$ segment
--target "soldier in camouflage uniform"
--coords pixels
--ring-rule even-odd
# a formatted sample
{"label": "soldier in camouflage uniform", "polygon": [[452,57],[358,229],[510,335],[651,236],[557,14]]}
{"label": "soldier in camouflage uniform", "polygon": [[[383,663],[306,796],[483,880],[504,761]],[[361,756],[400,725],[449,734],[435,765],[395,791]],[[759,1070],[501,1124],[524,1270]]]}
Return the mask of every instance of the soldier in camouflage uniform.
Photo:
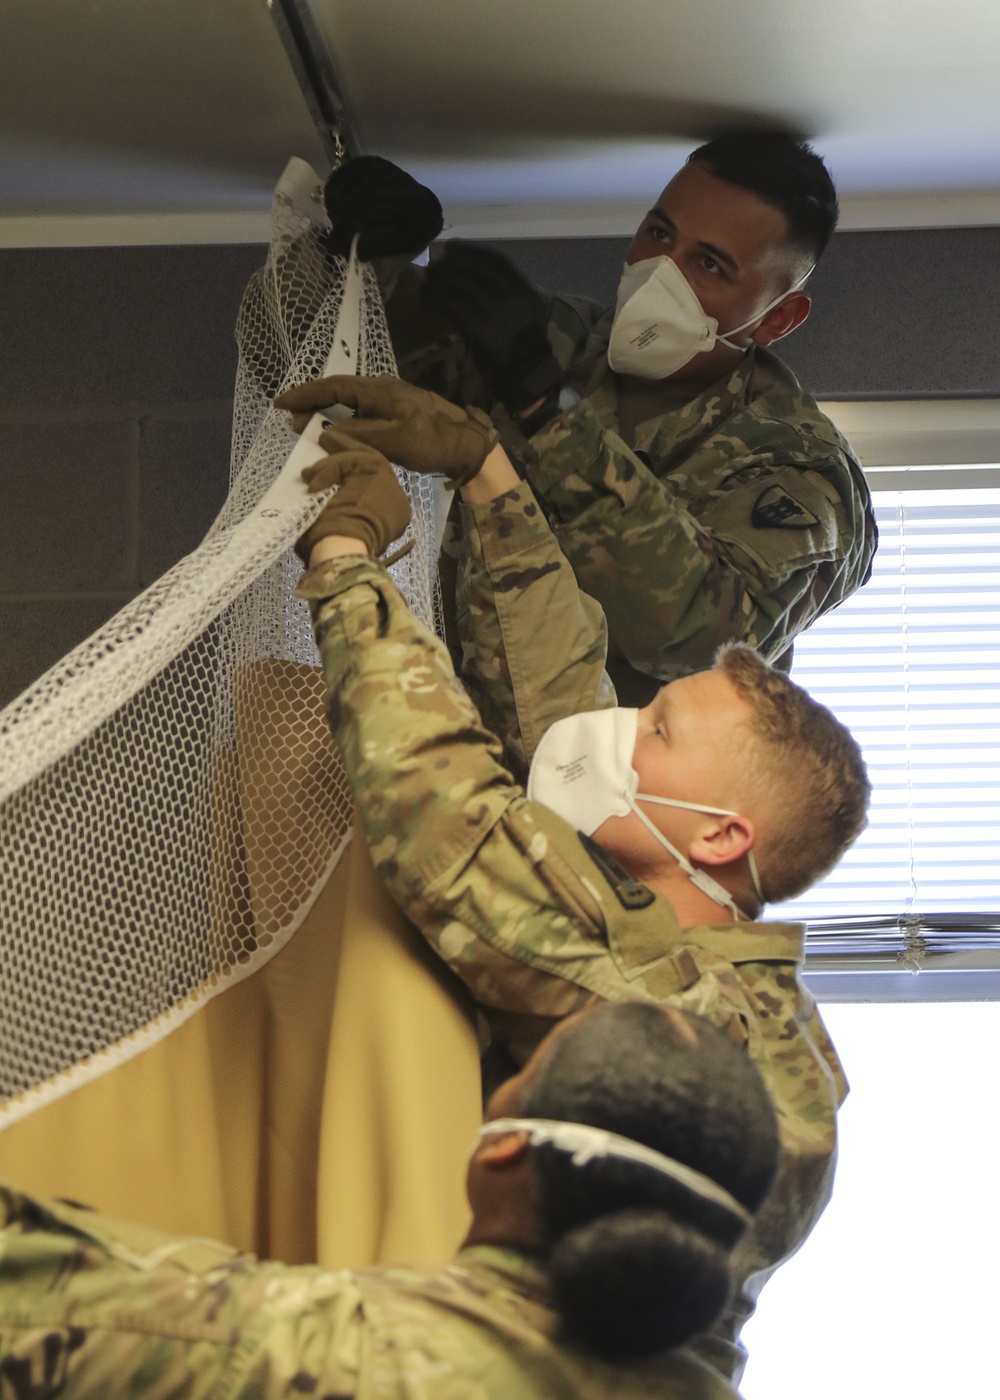
{"label": "soldier in camouflage uniform", "polygon": [[542,299],[507,260],[491,251],[450,242],[426,273],[385,256],[391,252],[412,254],[428,235],[427,210],[404,173],[374,157],[346,163],[326,185],[332,249],[343,253],[361,228],[361,252],[379,264],[401,376],[459,403],[487,408],[501,430],[505,447],[543,506],[583,588],[602,604],[612,643],[609,669],[623,704],[644,704],[661,682],[710,666],[720,643],[742,639],[788,670],[794,636],[868,580],[877,536],[868,487],[849,444],[768,347],[805,320],[811,302],[798,284],[822,252],[837,219],[836,196],[824,165],[808,148],[776,134],[724,138],[699,149],[663,192],[628,248],[628,265],[669,255],[725,338],[665,376],[652,369],[615,373],[607,360],[615,312],[577,298]]}
{"label": "soldier in camouflage uniform", "polygon": [[[384,1269],[341,1271],[260,1262],[229,1247],[115,1221],[73,1204],[35,1199],[0,1185],[0,1395],[5,1400],[144,1400],[225,1395],[230,1400],[272,1400],[306,1394],[346,1400],[525,1400],[532,1396],[632,1400],[735,1400],[734,1390],[681,1346],[724,1297],[731,1245],[766,1193],[776,1162],[776,1129],[760,1077],[724,1035],[697,1019],[634,1004],[586,1015],[552,1036],[514,1083],[499,1090],[489,1112],[493,1125],[473,1152],[468,1176],[474,1224],[455,1262],[438,1270]],[[610,1100],[593,1072],[620,1045]],[[595,1152],[586,1161],[571,1157],[583,1143]]]}
{"label": "soldier in camouflage uniform", "polygon": [[[486,728],[455,677],[447,651],[413,618],[383,570],[365,557],[335,558],[306,574],[299,592],[311,601],[329,697],[329,718],[345,762],[376,866],[399,905],[472,992],[497,1038],[522,1062],[553,1023],[593,1001],[667,1000],[725,1027],[757,1063],[778,1112],[782,1150],[778,1185],[736,1255],[739,1286],[725,1318],[697,1347],[724,1375],[738,1378],[746,1358],[737,1337],[766,1278],[805,1238],[830,1196],[836,1149],[836,1111],[847,1091],[841,1068],[811,997],[799,980],[804,938],[799,925],[719,922],[713,903],[691,904],[683,878],[667,898],[653,892],[547,809],[526,799],[509,768],[523,772],[546,725],[566,714],[614,700],[591,641],[594,603],[581,594],[545,518],[497,446],[479,468],[493,434],[465,423],[465,413],[396,381],[343,378],[303,385],[283,395],[278,404],[299,412],[298,424],[319,404],[345,400],[360,415],[321,438],[335,453],[328,464],[352,460],[342,448],[372,438],[408,468],[443,466],[462,487],[471,550],[463,590],[474,618],[475,645],[486,639],[482,694],[493,731],[508,736],[507,750]],[[547,665],[534,673],[523,657],[525,637],[544,614]],[[331,543],[324,514],[305,541],[315,561]],[[783,877],[784,852],[778,848],[760,874],[766,893]],[[815,815],[797,821],[808,850],[823,845]],[[374,554],[390,532],[340,542]],[[867,786],[862,773],[850,835],[862,825]],[[342,485],[329,508],[341,523],[350,506]],[[857,754],[850,737],[828,715],[836,743]],[[472,432],[474,473],[462,468]],[[792,770],[803,756],[790,753],[785,761]]]}

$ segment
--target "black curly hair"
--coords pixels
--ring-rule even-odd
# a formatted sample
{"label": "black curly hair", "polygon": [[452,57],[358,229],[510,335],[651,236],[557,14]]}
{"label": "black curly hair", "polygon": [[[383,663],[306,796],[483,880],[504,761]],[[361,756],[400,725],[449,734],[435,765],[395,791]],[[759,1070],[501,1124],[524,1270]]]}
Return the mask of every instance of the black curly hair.
{"label": "black curly hair", "polygon": [[[745,1229],[739,1217],[647,1166],[605,1156],[576,1167],[566,1151],[542,1143],[532,1149],[540,1183],[541,1212],[550,1247],[546,1269],[566,1340],[609,1361],[633,1360],[682,1343],[711,1326],[725,1306],[731,1290],[730,1253]],[[727,1036],[701,1017],[645,1003],[601,1007],[563,1034],[519,1096],[519,1115],[589,1124],[630,1138],[689,1166],[718,1183],[751,1213],[759,1208],[770,1187],[777,1167],[778,1139],[774,1109],[753,1063]]]}

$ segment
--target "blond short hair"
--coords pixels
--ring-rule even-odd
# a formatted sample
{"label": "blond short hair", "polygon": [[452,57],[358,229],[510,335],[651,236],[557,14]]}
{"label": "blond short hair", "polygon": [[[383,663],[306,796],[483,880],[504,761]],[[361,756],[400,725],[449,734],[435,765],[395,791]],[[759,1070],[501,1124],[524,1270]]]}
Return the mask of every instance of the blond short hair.
{"label": "blond short hair", "polygon": [[844,724],[829,710],[745,644],[735,642],[720,649],[715,664],[749,706],[751,715],[741,735],[735,767],[734,795],[750,813],[756,808],[764,814],[754,849],[766,901],[786,900],[800,893],[829,871],[866,826],[871,787],[860,747]]}

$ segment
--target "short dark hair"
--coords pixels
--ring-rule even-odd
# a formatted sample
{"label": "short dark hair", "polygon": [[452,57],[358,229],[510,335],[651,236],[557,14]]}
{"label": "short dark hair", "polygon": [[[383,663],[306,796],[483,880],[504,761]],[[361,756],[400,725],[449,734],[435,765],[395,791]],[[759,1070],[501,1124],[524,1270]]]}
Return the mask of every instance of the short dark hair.
{"label": "short dark hair", "polygon": [[749,190],[783,213],[788,223],[790,243],[813,262],[817,261],[827,245],[836,227],[839,209],[835,187],[824,161],[808,143],[778,132],[739,132],[719,137],[699,147],[688,157],[688,161],[705,165],[719,179]]}
{"label": "short dark hair", "polygon": [[[533,1149],[539,1181],[540,1208],[550,1247],[546,1270],[565,1339],[608,1360],[628,1360],[681,1344],[710,1327],[726,1304],[732,1285],[730,1255],[744,1228],[735,1215],[643,1165],[604,1157],[576,1166],[565,1151],[541,1143]],[[674,1158],[717,1182],[750,1212],[758,1210],[772,1183],[778,1160],[778,1131],[774,1112],[759,1073],[747,1054],[709,1021],[671,1006],[629,1003],[600,1006],[562,1033],[517,1102],[519,1115],[588,1124],[625,1136]]]}

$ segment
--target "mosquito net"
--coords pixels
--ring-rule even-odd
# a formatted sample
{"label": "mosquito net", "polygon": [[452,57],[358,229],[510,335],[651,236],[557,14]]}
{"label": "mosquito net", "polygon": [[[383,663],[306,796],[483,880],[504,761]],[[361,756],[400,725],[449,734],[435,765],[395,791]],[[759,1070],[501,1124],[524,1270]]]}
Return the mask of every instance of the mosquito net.
{"label": "mosquito net", "polygon": [[[203,543],[0,713],[0,1127],[127,1059],[176,1027],[209,999],[274,956],[296,930],[340,857],[351,827],[349,792],[322,714],[323,691],[306,607],[291,596],[300,567],[289,546],[323,504],[300,486],[299,454],[286,417],[269,406],[277,390],[325,372],[394,373],[394,362],[374,274],[323,255],[320,180],[304,162],[291,162],[275,192],[268,262],[249,284],[239,315],[231,491]],[[414,505],[413,550],[392,569],[397,582],[425,623],[438,621],[433,562],[434,497],[428,480],[400,475]]]}

